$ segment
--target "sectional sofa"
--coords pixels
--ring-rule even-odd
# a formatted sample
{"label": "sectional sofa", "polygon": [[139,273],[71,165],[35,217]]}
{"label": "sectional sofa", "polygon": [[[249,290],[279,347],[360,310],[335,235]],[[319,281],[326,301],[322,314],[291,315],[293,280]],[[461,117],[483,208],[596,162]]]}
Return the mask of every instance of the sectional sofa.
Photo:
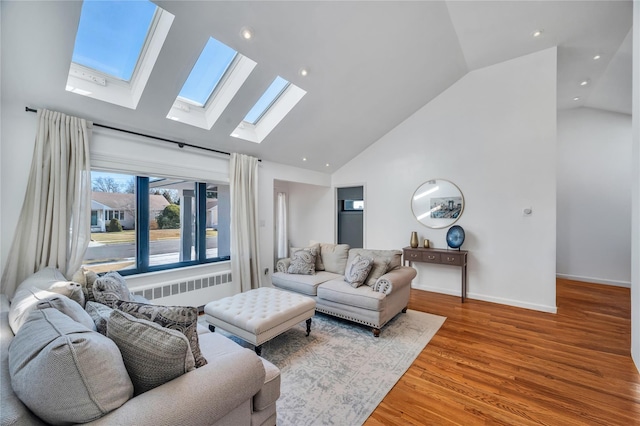
{"label": "sectional sofa", "polygon": [[[271,281],[275,287],[309,296],[316,300],[316,311],[335,316],[372,327],[373,335],[379,337],[381,328],[400,312],[406,312],[409,299],[411,283],[417,273],[415,269],[401,264],[402,250],[390,250],[352,249],[346,244],[321,243],[312,241],[308,247],[290,249],[291,256],[311,256],[315,260],[312,268],[302,269],[296,268],[291,258],[279,259]],[[358,262],[362,263],[362,259],[371,259],[371,267],[362,282],[351,283],[347,275],[357,275]]]}

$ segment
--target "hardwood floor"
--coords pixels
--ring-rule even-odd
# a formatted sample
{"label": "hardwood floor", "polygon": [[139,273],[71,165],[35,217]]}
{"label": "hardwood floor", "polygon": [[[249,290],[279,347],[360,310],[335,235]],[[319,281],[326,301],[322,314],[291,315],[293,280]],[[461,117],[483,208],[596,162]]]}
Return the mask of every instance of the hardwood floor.
{"label": "hardwood floor", "polygon": [[630,289],[563,280],[557,280],[557,315],[472,300],[460,304],[460,298],[412,289],[409,308],[448,317],[443,326],[400,380],[368,419],[365,425],[481,425],[488,424],[511,425],[640,425],[640,377],[630,356]]}

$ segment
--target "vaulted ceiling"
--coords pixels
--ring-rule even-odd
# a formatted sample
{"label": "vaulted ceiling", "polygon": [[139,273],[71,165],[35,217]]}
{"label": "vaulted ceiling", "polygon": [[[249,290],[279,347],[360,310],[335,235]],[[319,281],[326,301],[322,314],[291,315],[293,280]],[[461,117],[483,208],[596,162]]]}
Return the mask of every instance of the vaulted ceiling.
{"label": "vaulted ceiling", "polygon": [[[158,1],[154,2],[176,17],[137,108],[132,110],[64,91],[82,3],[66,1],[23,2],[2,0],[2,108],[23,106],[51,108],[109,125],[225,151],[251,154],[263,159],[324,172],[333,172],[472,70],[558,45],[558,109],[586,106],[631,114],[631,1],[215,1]],[[211,130],[204,130],[166,119],[168,112],[204,45],[211,35],[256,62],[256,68]],[[277,74],[308,92],[262,143],[256,144],[229,136]],[[239,34],[243,27],[253,28],[254,38],[246,41]],[[305,78],[298,73],[303,66],[310,71]],[[543,30],[539,38],[531,35],[535,30]]]}

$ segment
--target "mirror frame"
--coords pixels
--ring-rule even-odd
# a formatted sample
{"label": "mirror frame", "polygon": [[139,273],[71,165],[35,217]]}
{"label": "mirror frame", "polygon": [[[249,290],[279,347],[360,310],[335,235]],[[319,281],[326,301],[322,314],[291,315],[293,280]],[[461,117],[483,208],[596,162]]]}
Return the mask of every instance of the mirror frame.
{"label": "mirror frame", "polygon": [[[414,217],[418,222],[427,227],[433,229],[440,229],[450,227],[458,221],[464,212],[465,202],[463,194],[459,187],[452,182],[446,179],[434,178],[436,179],[430,179],[422,183],[414,192],[411,198],[411,209]],[[451,189],[457,191],[456,197],[461,197],[461,206],[460,211],[456,218],[441,218],[446,220],[446,223],[440,224],[433,224],[433,220],[442,220],[437,218],[429,218],[421,219],[420,217],[430,212],[417,214],[416,211],[417,207],[415,198],[417,194],[424,192],[425,185],[435,185],[438,181],[445,182],[451,186]],[[450,197],[453,195],[448,195],[445,197]]]}

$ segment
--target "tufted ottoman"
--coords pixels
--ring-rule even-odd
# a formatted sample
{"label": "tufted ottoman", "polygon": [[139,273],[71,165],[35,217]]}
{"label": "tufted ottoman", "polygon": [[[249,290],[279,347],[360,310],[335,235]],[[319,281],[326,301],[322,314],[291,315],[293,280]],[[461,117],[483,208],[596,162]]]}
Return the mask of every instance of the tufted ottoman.
{"label": "tufted ottoman", "polygon": [[277,336],[302,321],[306,320],[308,337],[310,332],[311,318],[315,313],[316,302],[312,298],[272,288],[259,288],[207,303],[204,308],[205,319],[209,324],[210,331],[215,331],[215,327],[219,327],[254,345],[257,354],[261,355],[261,344]]}

